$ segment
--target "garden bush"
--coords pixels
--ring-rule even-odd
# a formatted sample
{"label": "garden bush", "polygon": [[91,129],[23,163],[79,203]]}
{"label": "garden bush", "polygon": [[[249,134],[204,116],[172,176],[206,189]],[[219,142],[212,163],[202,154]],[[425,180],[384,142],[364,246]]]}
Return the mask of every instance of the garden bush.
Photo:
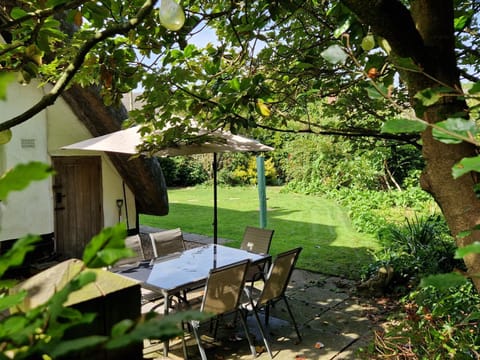
{"label": "garden bush", "polygon": [[457,269],[464,269],[463,261],[454,258],[456,248],[454,240],[449,234],[448,228],[442,216],[438,215],[432,215],[427,217],[414,217],[410,219],[406,219],[403,225],[392,224],[387,226],[379,233],[379,239],[383,247],[381,251],[375,254],[377,260],[364,270],[363,278],[367,279],[377,274],[380,268],[389,268],[393,270],[393,275],[387,290],[404,294],[419,283],[422,277],[435,274],[447,273]]}
{"label": "garden bush", "polygon": [[171,187],[190,186],[200,184],[208,180],[208,173],[202,165],[202,163],[193,157],[181,156],[175,157],[159,158],[160,162],[167,186]]}
{"label": "garden bush", "polygon": [[375,353],[368,356],[369,359],[378,358],[413,359],[454,359],[459,360],[478,359],[480,348],[480,330],[479,326],[480,312],[480,297],[470,281],[460,286],[441,289],[430,286],[420,288],[412,292],[402,300],[403,311],[392,320],[386,332],[377,334],[375,342]]}
{"label": "garden bush", "polygon": [[[233,186],[242,185],[253,185],[257,184],[257,162],[256,157],[248,154],[236,153],[229,154],[222,154],[221,167],[218,174],[219,183]],[[265,179],[267,185],[276,185],[276,176],[277,174],[274,162],[272,158],[268,158],[264,160]]]}

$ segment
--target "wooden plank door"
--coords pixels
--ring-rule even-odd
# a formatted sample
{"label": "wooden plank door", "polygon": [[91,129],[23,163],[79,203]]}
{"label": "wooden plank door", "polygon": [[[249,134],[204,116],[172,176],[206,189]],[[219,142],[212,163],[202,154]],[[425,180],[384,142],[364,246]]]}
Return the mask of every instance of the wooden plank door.
{"label": "wooden plank door", "polygon": [[55,237],[57,253],[69,257],[81,258],[85,247],[89,240],[103,228],[102,180],[101,173],[101,158],[97,156],[88,156],[84,157],[71,156],[67,157],[53,157],[52,161],[55,173],[53,185],[55,220]]}

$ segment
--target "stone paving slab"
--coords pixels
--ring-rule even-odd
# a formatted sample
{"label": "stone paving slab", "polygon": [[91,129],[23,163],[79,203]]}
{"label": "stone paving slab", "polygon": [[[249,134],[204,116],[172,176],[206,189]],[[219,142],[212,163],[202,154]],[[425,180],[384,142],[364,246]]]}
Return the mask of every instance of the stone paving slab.
{"label": "stone paving slab", "polygon": [[[297,269],[292,274],[287,294],[292,311],[299,326],[303,341],[299,343],[284,304],[280,300],[271,311],[271,318],[268,333],[275,360],[335,360],[358,359],[356,353],[359,348],[367,345],[373,337],[373,331],[381,327],[369,317],[367,313],[380,311],[373,302],[366,299],[358,298],[352,293],[356,284],[352,281]],[[220,360],[237,360],[252,359],[248,344],[240,327],[238,323],[235,329],[220,328],[218,332],[220,340],[207,342],[207,354],[209,359]],[[171,341],[171,350],[167,358],[162,356],[162,343],[145,341],[144,359],[171,360],[184,359],[180,339]],[[252,315],[248,317],[249,331],[256,337],[255,345],[262,347],[262,341]],[[193,246],[211,241],[207,236],[203,238],[194,234],[184,234],[186,240]],[[194,360],[200,359],[195,341],[189,339],[189,359]],[[258,355],[257,359],[262,360],[270,359],[266,351]],[[239,341],[231,341],[239,337],[244,338]],[[162,312],[161,305],[156,311]]]}

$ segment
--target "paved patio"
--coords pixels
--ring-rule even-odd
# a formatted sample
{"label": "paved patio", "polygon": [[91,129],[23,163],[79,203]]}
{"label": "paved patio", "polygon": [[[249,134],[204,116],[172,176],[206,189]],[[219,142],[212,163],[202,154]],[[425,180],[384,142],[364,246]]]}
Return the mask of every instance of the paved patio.
{"label": "paved patio", "polygon": [[[389,307],[388,302],[357,297],[354,293],[356,283],[352,281],[296,269],[292,276],[287,295],[303,339],[298,343],[293,327],[289,322],[289,318],[283,303],[279,302],[271,311],[272,316],[268,330],[270,338],[270,345],[276,360],[297,359],[319,360],[334,359],[358,359],[357,350],[372,341],[374,330],[379,330]],[[231,328],[220,327],[217,342],[206,336],[205,341],[209,359],[252,359],[248,344],[238,321],[237,327]],[[184,359],[180,339],[178,339],[171,342],[171,348],[168,358],[162,356],[162,344],[155,341],[145,341],[144,359]],[[262,339],[256,331],[256,325],[253,317],[249,316],[249,329],[254,337],[258,352],[262,352],[257,359],[269,359],[268,353],[264,351]],[[183,234],[189,247],[210,241],[209,238],[191,234]],[[189,359],[195,360],[200,359],[195,342],[191,338],[188,343]],[[143,308],[146,312],[151,304],[147,305]],[[222,324],[232,323],[226,319]],[[150,228],[142,230],[148,232]],[[201,333],[208,334],[208,330]]]}

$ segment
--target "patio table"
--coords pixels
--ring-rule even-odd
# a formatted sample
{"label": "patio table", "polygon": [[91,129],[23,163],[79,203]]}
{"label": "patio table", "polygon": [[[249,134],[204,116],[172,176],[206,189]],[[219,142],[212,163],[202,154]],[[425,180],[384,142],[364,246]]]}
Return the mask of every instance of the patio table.
{"label": "patio table", "polygon": [[[164,299],[164,314],[167,315],[169,310],[171,295],[197,288],[205,284],[211,269],[214,268],[232,264],[236,262],[249,259],[254,264],[262,264],[271,260],[271,256],[267,254],[260,254],[220,245],[209,244],[203,246],[197,247],[155,259],[153,264],[149,261],[142,262],[132,267],[112,269],[114,272],[139,281],[144,288],[161,293]],[[164,356],[168,356],[168,341],[164,343]]]}

